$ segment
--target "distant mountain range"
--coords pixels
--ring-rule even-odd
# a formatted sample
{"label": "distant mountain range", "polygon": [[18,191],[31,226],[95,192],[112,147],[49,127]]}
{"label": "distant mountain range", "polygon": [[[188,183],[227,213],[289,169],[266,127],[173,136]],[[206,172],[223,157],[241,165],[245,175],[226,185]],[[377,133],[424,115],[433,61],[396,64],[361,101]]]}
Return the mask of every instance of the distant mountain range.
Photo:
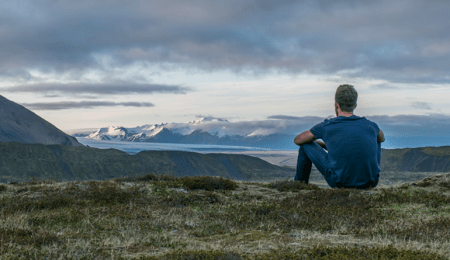
{"label": "distant mountain range", "polygon": [[259,127],[234,127],[234,123],[230,123],[225,119],[204,117],[197,120],[185,123],[170,123],[138,126],[133,128],[117,127],[113,126],[97,129],[82,129],[65,131],[75,137],[83,137],[98,140],[109,140],[133,142],[166,143],[195,144],[224,145],[255,147],[278,149],[295,149],[296,145],[293,142],[295,135],[284,133],[271,133],[270,129],[266,129]]}

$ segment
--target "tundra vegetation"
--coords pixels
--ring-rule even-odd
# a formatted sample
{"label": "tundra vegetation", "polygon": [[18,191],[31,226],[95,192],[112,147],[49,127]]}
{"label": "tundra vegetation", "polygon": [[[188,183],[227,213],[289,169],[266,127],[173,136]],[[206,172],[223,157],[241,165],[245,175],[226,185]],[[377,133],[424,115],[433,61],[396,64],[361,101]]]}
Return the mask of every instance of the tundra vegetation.
{"label": "tundra vegetation", "polygon": [[236,181],[219,177],[181,177],[149,174],[141,177],[131,177],[104,181],[66,182],[35,180],[29,182],[11,183],[0,185],[0,258],[7,259],[226,259],[450,259],[450,174],[431,177],[412,183],[368,190],[340,189],[323,189],[313,184],[305,185],[291,180],[275,181],[269,183]]}

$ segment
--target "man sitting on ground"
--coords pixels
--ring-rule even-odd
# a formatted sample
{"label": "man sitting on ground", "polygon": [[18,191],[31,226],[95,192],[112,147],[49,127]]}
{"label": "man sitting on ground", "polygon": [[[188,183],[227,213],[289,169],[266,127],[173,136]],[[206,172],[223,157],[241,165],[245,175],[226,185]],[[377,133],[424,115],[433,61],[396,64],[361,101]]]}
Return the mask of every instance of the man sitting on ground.
{"label": "man sitting on ground", "polygon": [[[381,148],[381,142],[385,141],[384,134],[379,128],[377,124],[363,117],[359,117],[353,114],[353,111],[356,107],[357,93],[353,86],[349,85],[340,85],[337,89],[335,96],[335,107],[336,117],[331,119],[327,119],[295,137],[294,143],[300,145],[295,180],[308,184],[312,165],[312,162],[324,177],[330,187],[363,189],[376,187],[379,181]],[[321,138],[324,142],[314,140]]]}

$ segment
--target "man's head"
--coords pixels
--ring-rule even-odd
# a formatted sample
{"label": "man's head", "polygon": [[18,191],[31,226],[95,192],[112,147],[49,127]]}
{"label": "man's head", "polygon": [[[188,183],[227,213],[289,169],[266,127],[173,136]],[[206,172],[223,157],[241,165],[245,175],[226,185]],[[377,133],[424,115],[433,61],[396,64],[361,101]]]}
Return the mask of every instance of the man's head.
{"label": "man's head", "polygon": [[345,113],[353,113],[353,110],[356,108],[357,104],[357,99],[358,95],[356,91],[353,86],[346,84],[342,85],[340,85],[337,89],[335,96],[335,107],[337,117],[338,115],[338,109]]}

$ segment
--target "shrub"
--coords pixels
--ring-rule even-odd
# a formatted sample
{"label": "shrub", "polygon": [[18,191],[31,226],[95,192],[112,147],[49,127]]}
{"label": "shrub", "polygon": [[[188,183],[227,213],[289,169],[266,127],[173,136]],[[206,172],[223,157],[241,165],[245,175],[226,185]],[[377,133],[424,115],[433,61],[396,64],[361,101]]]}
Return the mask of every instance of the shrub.
{"label": "shrub", "polygon": [[438,185],[445,188],[450,189],[450,181],[446,180],[448,181],[442,181],[438,183]]}
{"label": "shrub", "polygon": [[118,180],[121,181],[144,181],[142,182],[149,181],[176,181],[178,178],[174,176],[168,175],[156,175],[151,173],[146,175],[134,177],[129,177],[121,179]]}
{"label": "shrub", "polygon": [[180,187],[180,185],[184,186],[187,190],[194,190],[203,189],[208,191],[219,190],[235,190],[237,186],[237,183],[231,180],[220,177],[204,176],[187,176],[180,178],[174,176],[168,175],[163,175],[147,174],[147,175],[136,177],[129,177],[116,180],[120,182],[129,181],[141,181],[160,182],[156,186],[163,187]]}
{"label": "shrub", "polygon": [[361,248],[348,248],[340,246],[336,247],[316,246],[311,249],[302,249],[294,253],[287,253],[280,251],[271,253],[260,257],[256,257],[255,259],[280,259],[284,260],[291,259],[334,259],[338,260],[349,259],[400,259],[408,260],[435,259],[445,259],[444,257],[433,253],[423,252],[416,250],[399,250],[390,245],[386,247],[377,247],[371,248],[363,245]]}
{"label": "shrub", "polygon": [[27,221],[29,225],[37,228],[41,227],[41,228],[57,226],[61,226],[66,228],[71,227],[78,224],[82,221],[85,216],[81,211],[75,208],[76,209],[71,209],[67,211],[62,211],[56,214],[49,214],[42,216],[30,217]]}
{"label": "shrub", "polygon": [[168,204],[168,206],[180,206],[199,205],[204,205],[205,202],[211,204],[219,203],[220,202],[220,197],[216,194],[212,192],[208,191],[206,191],[202,194],[188,193],[189,194],[180,193],[172,195],[169,196],[164,199],[163,202]]}
{"label": "shrub", "polygon": [[276,189],[281,192],[289,191],[293,192],[301,190],[320,190],[320,189],[317,185],[311,184],[305,184],[301,182],[293,180],[286,180],[284,181],[276,181],[265,184],[265,187],[272,188]]}
{"label": "shrub", "polygon": [[435,192],[427,192],[429,191],[402,189],[389,188],[385,189],[382,189],[380,195],[373,196],[373,200],[383,205],[397,203],[422,203],[429,207],[435,208],[441,206],[450,204],[450,198],[439,193]]}
{"label": "shrub", "polygon": [[167,260],[169,259],[174,260],[207,260],[211,259],[218,260],[243,260],[244,258],[238,254],[233,252],[211,251],[200,250],[190,251],[184,251],[178,250],[172,253],[169,253],[161,257],[156,257],[152,256],[146,257],[141,257],[140,259],[150,260],[154,260],[158,259]]}
{"label": "shrub", "polygon": [[40,246],[53,243],[55,242],[59,242],[57,236],[47,231],[43,230],[28,230],[16,228],[14,229],[10,229],[0,228],[0,240],[5,241],[11,241],[14,243],[25,245],[31,245],[40,247]]}
{"label": "shrub", "polygon": [[[267,260],[314,259],[340,260],[349,259],[384,259],[413,260],[442,260],[447,258],[434,253],[424,252],[416,250],[400,250],[395,248],[391,245],[384,247],[377,247],[371,248],[363,245],[361,248],[348,248],[341,246],[337,247],[317,246],[310,248],[303,248],[295,252],[287,252],[284,250],[273,250],[272,252],[255,255],[252,259],[259,260]],[[249,259],[249,256],[241,256],[240,254],[232,252],[198,250],[190,251],[184,251],[178,250],[158,257],[153,256],[141,257],[140,259],[150,260],[157,259],[168,260],[166,259],[181,260],[207,260],[211,259],[228,260],[238,260]]]}
{"label": "shrub", "polygon": [[[79,194],[80,199],[86,199],[91,201],[95,204],[102,206],[108,206],[127,203],[129,201],[136,195],[129,192],[121,189],[121,186],[111,182],[100,182],[90,181],[87,188],[81,192]],[[136,187],[133,191],[136,192]]]}
{"label": "shrub", "polygon": [[180,179],[182,183],[185,188],[190,190],[203,189],[208,191],[217,190],[235,190],[237,186],[237,183],[229,179],[222,178],[222,177],[200,176],[197,176],[193,177],[183,177]]}
{"label": "shrub", "polygon": [[[62,194],[55,195],[50,188],[48,191],[49,193],[42,197],[37,198],[25,197],[21,197],[10,200],[0,201],[0,209],[8,213],[39,210],[52,210],[62,208],[67,208],[80,206],[85,207],[89,205],[102,206],[110,206],[120,204],[126,204],[131,200],[140,196],[140,194],[137,187],[126,189],[122,189],[119,184],[112,182],[102,182],[90,181],[82,184],[70,183]],[[28,191],[28,188],[24,188],[17,191]],[[44,188],[42,193],[46,193]]]}
{"label": "shrub", "polygon": [[7,186],[5,185],[0,185],[0,192],[6,191],[7,190]]}

